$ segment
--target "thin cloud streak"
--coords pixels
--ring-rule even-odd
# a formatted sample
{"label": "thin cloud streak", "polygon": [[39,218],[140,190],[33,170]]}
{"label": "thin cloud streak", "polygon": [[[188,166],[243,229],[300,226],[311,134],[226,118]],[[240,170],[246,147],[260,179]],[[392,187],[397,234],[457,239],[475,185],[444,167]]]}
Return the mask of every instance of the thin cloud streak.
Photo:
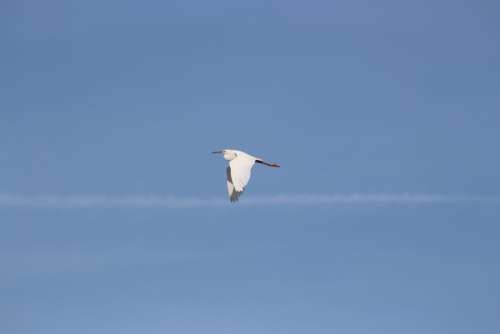
{"label": "thin cloud streak", "polygon": [[[182,209],[209,207],[213,208],[218,207],[235,206],[230,204],[226,198],[205,198],[170,196],[154,195],[119,196],[86,195],[88,196],[72,195],[63,196],[47,195],[28,196],[6,193],[0,193],[0,208],[80,209],[117,208],[159,208]],[[377,205],[432,204],[466,202],[500,202],[500,197],[467,196],[440,194],[402,193],[339,193],[335,194],[286,194],[249,197],[244,198],[236,205],[253,206],[306,206],[349,205]]]}

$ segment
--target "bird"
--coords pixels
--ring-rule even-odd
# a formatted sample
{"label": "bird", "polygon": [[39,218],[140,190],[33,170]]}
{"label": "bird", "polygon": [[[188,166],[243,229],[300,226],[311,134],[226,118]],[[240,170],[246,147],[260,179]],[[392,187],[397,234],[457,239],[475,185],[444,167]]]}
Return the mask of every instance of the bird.
{"label": "bird", "polygon": [[270,167],[277,168],[281,166],[276,163],[269,163],[260,158],[251,155],[243,151],[232,149],[224,149],[222,150],[214,151],[213,154],[222,154],[225,160],[229,161],[229,164],[226,170],[227,188],[230,202],[237,202],[244,191],[250,179],[252,168],[255,163],[262,164]]}

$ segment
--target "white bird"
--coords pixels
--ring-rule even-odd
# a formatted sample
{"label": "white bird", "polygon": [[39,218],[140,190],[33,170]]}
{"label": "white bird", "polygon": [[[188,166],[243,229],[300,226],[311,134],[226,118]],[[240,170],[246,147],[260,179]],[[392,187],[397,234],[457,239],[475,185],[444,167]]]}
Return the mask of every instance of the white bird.
{"label": "white bird", "polygon": [[252,168],[256,162],[271,167],[281,167],[275,163],[269,163],[259,158],[253,156],[242,151],[230,149],[223,149],[225,150],[211,152],[223,154],[225,160],[229,161],[229,165],[226,170],[227,184],[227,188],[230,201],[233,202],[238,201],[239,198],[244,191],[250,179]]}

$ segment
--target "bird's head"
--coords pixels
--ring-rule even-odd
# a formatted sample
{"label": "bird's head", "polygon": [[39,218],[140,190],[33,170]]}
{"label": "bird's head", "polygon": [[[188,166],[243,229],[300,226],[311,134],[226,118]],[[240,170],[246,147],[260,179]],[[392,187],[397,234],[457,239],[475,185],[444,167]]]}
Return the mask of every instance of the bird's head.
{"label": "bird's head", "polygon": [[237,157],[237,153],[233,150],[227,149],[223,149],[225,150],[221,150],[212,152],[212,153],[217,154],[222,154],[224,159],[228,161],[230,161],[236,158]]}

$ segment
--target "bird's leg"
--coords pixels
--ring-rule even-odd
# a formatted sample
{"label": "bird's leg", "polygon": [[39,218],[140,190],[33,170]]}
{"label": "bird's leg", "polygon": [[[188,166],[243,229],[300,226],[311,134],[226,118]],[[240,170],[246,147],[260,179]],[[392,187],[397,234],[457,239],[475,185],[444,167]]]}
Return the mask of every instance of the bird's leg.
{"label": "bird's leg", "polygon": [[262,160],[257,159],[255,162],[258,163],[263,164],[270,167],[274,167],[276,168],[280,167],[280,165],[275,163],[269,163]]}

